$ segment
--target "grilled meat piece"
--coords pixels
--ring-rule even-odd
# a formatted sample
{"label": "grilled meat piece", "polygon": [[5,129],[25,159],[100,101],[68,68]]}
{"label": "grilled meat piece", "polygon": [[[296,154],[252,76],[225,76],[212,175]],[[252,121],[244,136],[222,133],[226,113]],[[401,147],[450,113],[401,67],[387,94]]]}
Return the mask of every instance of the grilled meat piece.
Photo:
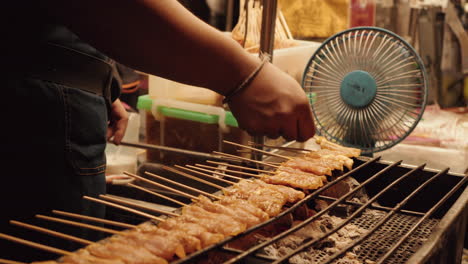
{"label": "grilled meat piece", "polygon": [[208,198],[204,196],[199,196],[199,200],[196,203],[197,205],[210,212],[221,214],[228,215],[232,217],[236,220],[240,222],[245,224],[247,228],[251,227],[261,222],[259,218],[240,207],[229,207],[222,204],[218,202],[213,202]]}
{"label": "grilled meat piece", "polygon": [[306,172],[315,174],[320,176],[325,175],[331,175],[331,173],[332,169],[329,167],[323,164],[318,160],[311,159],[307,159],[304,157],[299,157],[291,160],[285,161],[287,162],[282,163],[281,167],[289,167],[300,170]]}
{"label": "grilled meat piece", "polygon": [[346,156],[349,157],[356,157],[360,156],[361,152],[359,149],[352,148],[340,146],[340,145],[333,143],[329,141],[325,138],[320,136],[316,136],[315,139],[316,143],[320,145],[322,149],[334,150],[335,151],[341,152],[341,154]]}

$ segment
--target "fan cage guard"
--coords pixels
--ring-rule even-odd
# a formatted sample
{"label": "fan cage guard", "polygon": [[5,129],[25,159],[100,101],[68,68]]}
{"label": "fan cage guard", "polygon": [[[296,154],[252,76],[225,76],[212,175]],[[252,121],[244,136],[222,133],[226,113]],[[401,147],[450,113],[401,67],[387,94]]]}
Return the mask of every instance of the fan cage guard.
{"label": "fan cage guard", "polygon": [[[411,45],[394,33],[384,29],[375,27],[355,27],[341,32],[325,40],[309,60],[303,75],[302,85],[311,101],[311,107],[316,123],[317,131],[328,139],[350,147],[360,148],[365,155],[385,150],[397,144],[407,137],[414,129],[421,118],[427,102],[427,77],[422,60]],[[353,89],[344,87],[344,78],[367,83],[367,88],[359,95],[349,97],[349,92],[354,93]],[[366,100],[361,98],[367,96]]]}

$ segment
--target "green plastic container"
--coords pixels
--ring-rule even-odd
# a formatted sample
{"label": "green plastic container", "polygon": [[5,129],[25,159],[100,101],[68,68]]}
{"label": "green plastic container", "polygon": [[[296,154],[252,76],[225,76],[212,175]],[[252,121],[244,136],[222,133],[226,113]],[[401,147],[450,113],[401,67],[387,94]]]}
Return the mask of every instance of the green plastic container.
{"label": "green plastic container", "polygon": [[[178,119],[187,120],[203,123],[210,124],[218,124],[219,116],[198,112],[192,111],[176,108],[162,106],[158,106],[158,112],[167,117],[178,118]],[[148,95],[144,95],[138,97],[137,108],[140,110],[144,110],[151,111],[152,107],[153,101]],[[238,123],[237,121],[230,111],[226,111],[225,124],[232,127],[238,127]]]}

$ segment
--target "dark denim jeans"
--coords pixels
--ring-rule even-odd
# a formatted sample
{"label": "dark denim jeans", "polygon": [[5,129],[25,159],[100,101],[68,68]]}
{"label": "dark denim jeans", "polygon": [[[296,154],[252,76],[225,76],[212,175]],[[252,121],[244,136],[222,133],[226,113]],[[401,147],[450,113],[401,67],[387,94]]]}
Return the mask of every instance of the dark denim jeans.
{"label": "dark denim jeans", "polygon": [[[0,173],[0,232],[20,237],[64,249],[73,250],[82,246],[58,239],[53,239],[49,236],[10,225],[8,220],[17,220],[92,239],[97,239],[102,234],[90,233],[76,228],[66,227],[62,224],[35,219],[34,214],[54,215],[50,211],[56,209],[100,217],[104,217],[104,206],[83,199],[83,195],[96,196],[105,192],[105,153],[107,121],[107,113],[105,99],[94,94],[77,89],[45,81],[8,74],[2,81],[4,117],[7,117],[2,129],[5,134],[0,148],[3,172]],[[7,258],[22,261],[58,258],[52,254],[45,254],[41,251],[0,239],[0,258]]]}

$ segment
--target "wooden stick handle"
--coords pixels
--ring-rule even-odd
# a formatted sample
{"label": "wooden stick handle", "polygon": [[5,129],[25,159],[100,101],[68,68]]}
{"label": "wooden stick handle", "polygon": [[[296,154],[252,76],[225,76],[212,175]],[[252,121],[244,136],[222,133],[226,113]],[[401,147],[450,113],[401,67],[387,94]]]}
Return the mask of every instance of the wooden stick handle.
{"label": "wooden stick handle", "polygon": [[251,162],[264,165],[267,166],[273,167],[275,168],[279,168],[279,166],[275,165],[265,162],[254,160],[246,158],[233,155],[221,152],[213,151],[213,153],[224,156],[234,158]]}
{"label": "wooden stick handle", "polygon": [[127,175],[135,178],[140,180],[158,187],[163,188],[178,194],[185,197],[195,200],[199,200],[198,199],[197,197],[187,193],[181,191],[173,188],[153,181],[137,175],[135,174],[130,173],[126,172],[122,172]]}
{"label": "wooden stick handle", "polygon": [[21,262],[10,260],[0,258],[0,264],[26,264],[28,263]]}
{"label": "wooden stick handle", "polygon": [[277,157],[288,160],[290,160],[293,158],[277,154],[262,150],[252,147],[240,144],[225,140],[223,140],[223,142],[228,144],[244,148],[261,153],[265,154],[266,155]]}
{"label": "wooden stick handle", "polygon": [[[239,177],[224,173],[214,171],[210,170],[209,170],[195,166],[190,165],[186,165],[187,167],[202,171],[210,173],[217,175],[218,175],[235,179],[239,180],[239,181],[243,179],[244,178]],[[233,184],[236,182],[231,183]]]}
{"label": "wooden stick handle", "polygon": [[[218,180],[229,184],[233,184],[236,183],[225,179],[216,177],[199,171],[184,167],[177,165],[175,166],[181,169],[188,171],[205,177]],[[189,166],[191,165],[187,165],[185,166]],[[193,167],[192,165],[191,167]]]}
{"label": "wooden stick handle", "polygon": [[106,195],[100,195],[100,199],[101,198],[108,200],[112,202],[121,203],[123,204],[137,207],[141,209],[149,210],[153,212],[165,215],[168,215],[176,217],[181,215],[167,211],[162,210],[133,202],[125,200],[121,198],[114,197]]}
{"label": "wooden stick handle", "polygon": [[227,172],[235,173],[238,174],[253,177],[260,178],[263,177],[257,174],[250,173],[239,171],[227,169],[214,167],[213,166],[209,166],[201,164],[197,164],[195,165],[204,168],[206,168],[214,170],[221,170]]}
{"label": "wooden stick handle", "polygon": [[265,173],[269,173],[273,174],[276,172],[272,171],[264,170],[247,167],[243,166],[235,165],[229,163],[221,162],[212,161],[208,160],[207,163],[209,163],[219,165],[224,165],[228,167],[236,168],[253,171]]}
{"label": "wooden stick handle", "polygon": [[146,171],[145,174],[146,174],[152,177],[165,181],[170,183],[181,187],[192,191],[197,192],[211,198],[216,199],[220,199],[220,198],[210,193],[209,193],[203,191],[189,186],[166,178],[152,173]]}
{"label": "wooden stick handle", "polygon": [[214,183],[204,180],[194,176],[178,170],[177,169],[166,166],[163,166],[162,168],[169,171],[176,173],[180,175],[194,180],[205,184],[216,188],[221,190],[225,188],[224,187]]}
{"label": "wooden stick handle", "polygon": [[136,225],[127,224],[125,223],[108,220],[84,215],[67,212],[57,210],[53,210],[52,213],[60,215],[74,218],[91,221],[111,225],[119,227],[131,229],[136,227]]}
{"label": "wooden stick handle", "polygon": [[150,214],[145,213],[131,208],[113,203],[99,199],[87,196],[83,196],[83,198],[88,200],[103,204],[129,212],[151,219],[163,222],[165,220],[159,217],[154,216]]}
{"label": "wooden stick handle", "polygon": [[38,243],[8,235],[6,234],[0,233],[0,238],[1,238],[14,242],[32,247],[60,255],[70,255],[73,253],[68,251],[67,251],[53,247],[52,247]]}
{"label": "wooden stick handle", "polygon": [[312,152],[313,150],[301,148],[287,147],[277,146],[264,144],[260,144],[253,142],[249,141],[248,144],[251,146],[260,146],[264,147],[278,149],[293,152],[297,153],[298,152]]}
{"label": "wooden stick handle", "polygon": [[155,192],[149,190],[140,186],[135,185],[130,183],[127,184],[127,185],[140,190],[161,198],[165,199],[182,206],[185,206],[188,205],[177,200],[162,194]]}
{"label": "wooden stick handle", "polygon": [[84,239],[66,234],[48,229],[25,223],[13,220],[10,220],[10,224],[11,224],[25,228],[43,233],[61,238],[72,241],[77,242],[81,244],[88,245],[94,243],[94,242]]}
{"label": "wooden stick handle", "polygon": [[112,229],[110,229],[96,226],[82,223],[74,221],[62,219],[60,218],[52,217],[39,214],[35,216],[40,219],[57,222],[70,225],[86,228],[94,230],[108,233],[113,234],[119,234],[122,232]]}

